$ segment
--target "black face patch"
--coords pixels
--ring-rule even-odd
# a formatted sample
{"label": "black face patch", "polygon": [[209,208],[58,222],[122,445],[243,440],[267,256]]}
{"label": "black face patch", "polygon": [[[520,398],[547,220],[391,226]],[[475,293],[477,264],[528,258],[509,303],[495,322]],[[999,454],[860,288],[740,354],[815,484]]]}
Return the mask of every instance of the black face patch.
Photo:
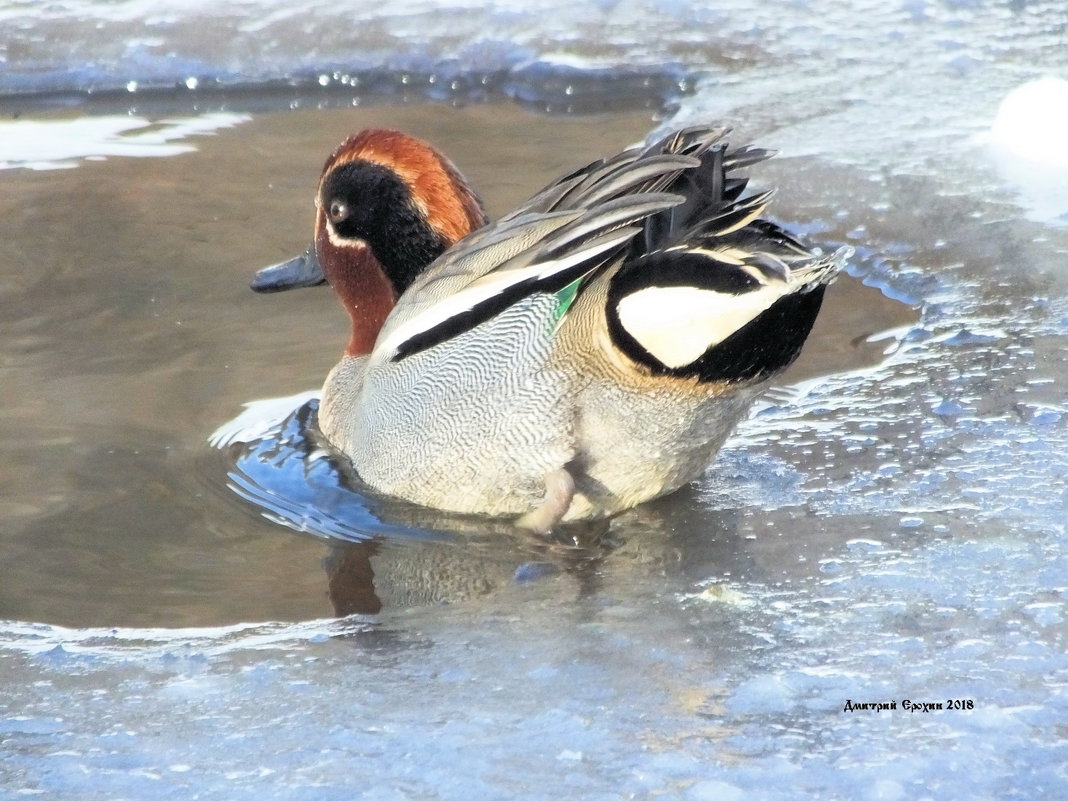
{"label": "black face patch", "polygon": [[320,201],[339,237],[363,240],[370,246],[375,257],[393,284],[398,295],[404,292],[419,274],[446,249],[444,240],[431,226],[415,203],[410,189],[395,171],[381,165],[360,159],[340,165],[331,171],[323,184]]}

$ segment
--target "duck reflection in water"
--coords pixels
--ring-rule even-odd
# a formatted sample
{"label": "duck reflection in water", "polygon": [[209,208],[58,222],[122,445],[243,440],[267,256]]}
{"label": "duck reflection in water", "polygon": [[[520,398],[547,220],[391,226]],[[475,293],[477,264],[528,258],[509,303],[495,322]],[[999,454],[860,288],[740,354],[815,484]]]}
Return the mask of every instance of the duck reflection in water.
{"label": "duck reflection in water", "polygon": [[323,562],[328,576],[328,594],[336,615],[375,615],[387,608],[395,609],[461,601],[493,593],[500,588],[564,574],[574,581],[581,596],[595,589],[601,561],[615,548],[606,520],[563,527],[550,536],[535,535],[504,520],[442,512],[385,496],[367,487],[352,470],[347,461],[323,441],[316,427],[317,399],[309,399],[281,421],[254,433],[239,418],[216,432],[211,443],[227,450],[234,462],[228,473],[228,485],[235,493],[260,508],[264,517],[285,527],[328,541],[332,550]]}

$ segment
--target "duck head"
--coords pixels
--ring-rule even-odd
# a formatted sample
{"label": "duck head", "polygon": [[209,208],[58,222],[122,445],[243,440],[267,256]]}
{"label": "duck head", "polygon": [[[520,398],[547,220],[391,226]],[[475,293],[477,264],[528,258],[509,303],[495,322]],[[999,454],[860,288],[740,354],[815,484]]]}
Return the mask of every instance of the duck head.
{"label": "duck head", "polygon": [[382,326],[398,297],[426,267],[457,241],[487,223],[482,204],[452,163],[431,145],[395,130],[367,129],[351,136],[332,153],[324,165],[315,200],[316,212],[314,242],[300,257],[258,271],[250,285],[255,292],[272,292],[327,283],[335,290],[352,321],[352,334],[345,353],[352,356],[369,353]]}

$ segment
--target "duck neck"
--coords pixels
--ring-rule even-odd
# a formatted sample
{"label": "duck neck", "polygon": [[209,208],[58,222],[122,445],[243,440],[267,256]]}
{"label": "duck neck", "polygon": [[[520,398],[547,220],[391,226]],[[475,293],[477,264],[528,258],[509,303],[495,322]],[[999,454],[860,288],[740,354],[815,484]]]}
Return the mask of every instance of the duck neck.
{"label": "duck neck", "polygon": [[316,239],[317,256],[324,269],[328,281],[339,297],[351,320],[351,336],[345,351],[346,356],[362,356],[371,352],[381,329],[396,300],[394,288],[368,245],[358,242],[352,245],[338,246],[331,242],[324,230]]}

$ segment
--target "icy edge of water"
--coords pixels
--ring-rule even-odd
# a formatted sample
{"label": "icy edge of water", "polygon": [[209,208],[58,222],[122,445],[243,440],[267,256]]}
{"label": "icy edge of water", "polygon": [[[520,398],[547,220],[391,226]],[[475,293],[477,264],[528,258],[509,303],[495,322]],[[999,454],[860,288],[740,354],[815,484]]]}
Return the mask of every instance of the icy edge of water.
{"label": "icy edge of water", "polygon": [[80,117],[68,120],[22,120],[0,121],[0,170],[18,168],[37,170],[65,169],[75,167],[81,160],[102,160],[113,157],[154,158],[175,156],[193,151],[197,148],[185,140],[193,137],[211,135],[221,130],[237,126],[251,119],[247,114],[217,112],[188,117],[172,117],[156,122],[140,116],[113,115]]}
{"label": "icy edge of water", "polygon": [[330,618],[289,623],[279,622],[241,623],[216,627],[167,628],[139,628],[101,627],[74,629],[50,624],[21,621],[0,621],[0,652],[12,651],[34,656],[51,653],[75,654],[123,659],[162,657],[180,651],[193,651],[206,656],[242,651],[291,650],[297,645],[365,632],[373,628],[375,624],[369,619],[356,616],[342,619]]}

